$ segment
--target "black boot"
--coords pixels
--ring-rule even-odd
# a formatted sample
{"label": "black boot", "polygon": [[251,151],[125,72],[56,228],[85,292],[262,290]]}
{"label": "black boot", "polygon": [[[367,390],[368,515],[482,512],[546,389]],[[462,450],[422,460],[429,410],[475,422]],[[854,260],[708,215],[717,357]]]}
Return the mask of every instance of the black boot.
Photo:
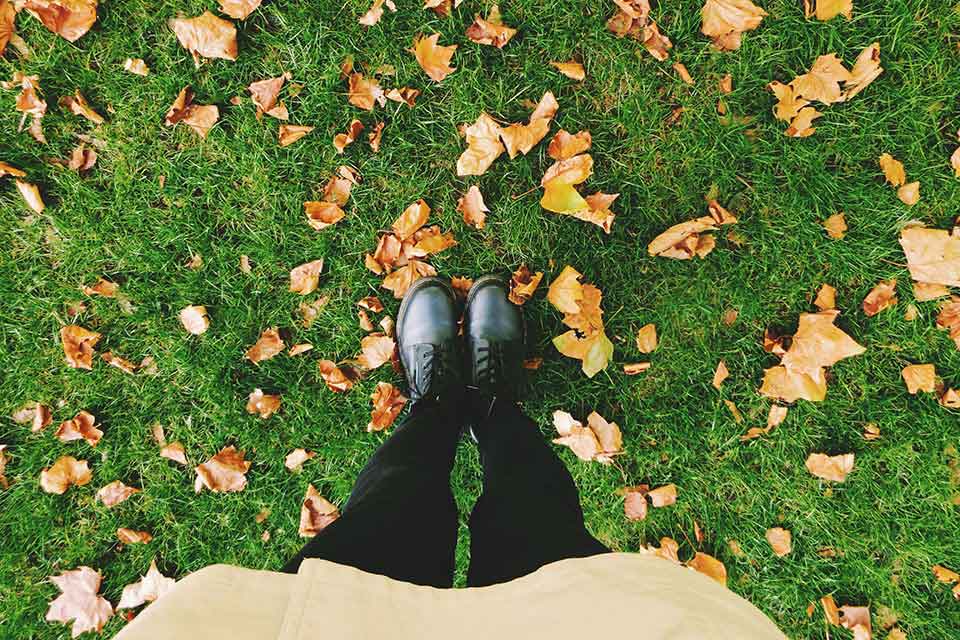
{"label": "black boot", "polygon": [[523,380],[523,360],[525,356],[525,329],[521,308],[508,301],[508,285],[500,276],[489,275],[476,279],[467,296],[464,314],[464,332],[466,341],[468,378],[467,384],[475,410],[479,411],[478,420],[484,419],[495,402],[514,402],[518,399]]}
{"label": "black boot", "polygon": [[456,298],[452,287],[445,281],[435,277],[417,279],[405,294],[399,311],[395,330],[400,359],[406,373],[410,400],[416,401],[422,398],[436,398],[462,394],[464,385],[457,324],[458,317]]}

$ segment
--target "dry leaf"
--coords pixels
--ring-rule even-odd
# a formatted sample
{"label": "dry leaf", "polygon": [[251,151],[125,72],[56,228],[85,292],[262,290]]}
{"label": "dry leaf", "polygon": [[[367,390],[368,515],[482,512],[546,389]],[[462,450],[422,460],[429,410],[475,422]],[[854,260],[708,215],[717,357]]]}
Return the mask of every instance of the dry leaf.
{"label": "dry leaf", "polygon": [[[512,37],[516,34],[517,30],[507,26],[503,25],[498,5],[494,4],[485,20],[476,14],[474,22],[466,29],[465,35],[468,39],[479,44],[492,45],[499,49],[503,48]],[[421,64],[431,77],[433,76],[421,61]]]}
{"label": "dry leaf", "polygon": [[500,140],[501,129],[493,119],[485,113],[481,113],[476,122],[463,130],[468,147],[460,156],[457,163],[457,176],[483,175],[492,163],[505,149]]}
{"label": "dry leaf", "polygon": [[575,314],[580,312],[581,308],[580,303],[583,298],[583,285],[578,280],[583,276],[568,264],[550,285],[547,296],[548,301],[561,312],[567,314]]}
{"label": "dry leaf", "polygon": [[850,79],[846,82],[844,92],[844,100],[850,100],[875,80],[884,71],[880,64],[880,51],[878,42],[874,42],[862,50],[855,62],[850,74]]}
{"label": "dry leaf", "polygon": [[599,462],[603,464],[611,464],[615,455],[622,454],[622,437],[618,424],[608,422],[597,413],[593,412],[587,417],[587,428],[575,420],[569,413],[561,411],[555,411],[553,415],[555,427],[560,437],[553,440],[554,443],[569,447],[580,460]]}
{"label": "dry leaf", "polygon": [[819,56],[808,73],[796,77],[790,84],[794,91],[795,95],[808,100],[815,100],[827,105],[843,101],[843,97],[840,84],[848,81],[851,77],[850,73],[833,53]]}
{"label": "dry leaf", "polygon": [[38,214],[43,212],[45,208],[45,204],[43,201],[37,186],[31,183],[25,182],[17,179],[15,182],[17,188],[24,200],[31,209]]}
{"label": "dry leaf", "polygon": [[188,463],[185,454],[184,446],[179,442],[174,442],[167,445],[162,446],[159,454],[161,457],[169,459],[182,465],[187,465]]}
{"label": "dry leaf", "polygon": [[73,368],[91,370],[94,347],[101,338],[101,334],[86,329],[77,325],[67,325],[61,328],[60,335],[67,364]]}
{"label": "dry leaf", "polygon": [[322,378],[330,390],[335,392],[342,393],[350,390],[357,380],[361,377],[360,372],[348,365],[338,367],[334,362],[322,359],[318,363],[318,370]]}
{"label": "dry leaf", "polygon": [[396,347],[394,339],[388,336],[379,334],[373,334],[365,337],[361,340],[361,353],[357,360],[358,364],[366,369],[370,370],[375,369],[391,361]]}
{"label": "dry leaf", "polygon": [[291,346],[288,350],[288,354],[291,358],[301,354],[309,351],[313,349],[313,345],[310,343],[298,343]]}
{"label": "dry leaf", "polygon": [[574,135],[569,134],[566,130],[560,129],[548,145],[548,155],[555,160],[565,160],[573,157],[586,151],[590,148],[592,141],[592,137],[589,131],[581,131]]}
{"label": "dry leaf", "polygon": [[770,430],[781,424],[785,419],[788,413],[788,409],[789,408],[777,405],[771,405],[768,415],[767,424],[767,429]]}
{"label": "dry leaf", "polygon": [[315,457],[317,453],[308,451],[301,448],[297,448],[290,452],[285,459],[285,467],[289,470],[295,472],[299,472],[305,462]]}
{"label": "dry leaf", "polygon": [[915,299],[919,302],[929,301],[949,296],[950,292],[949,288],[941,284],[935,284],[920,282],[913,282],[913,290]]}
{"label": "dry leaf", "polygon": [[863,436],[865,440],[870,441],[878,440],[881,436],[881,430],[876,424],[872,423],[867,423],[864,427]]}
{"label": "dry leaf", "polygon": [[822,311],[836,309],[836,289],[828,284],[824,283],[821,286],[814,301],[815,306]]}
{"label": "dry leaf", "polygon": [[382,137],[382,133],[385,126],[385,122],[379,122],[368,135],[368,140],[372,151],[375,153],[379,152]]}
{"label": "dry leaf", "polygon": [[668,484],[652,490],[648,493],[652,506],[657,508],[662,507],[669,506],[676,503],[677,499],[677,487],[673,484]]}
{"label": "dry leaf", "polygon": [[79,90],[75,90],[74,96],[65,96],[61,98],[59,102],[60,106],[68,109],[76,115],[83,117],[97,125],[105,123],[104,118],[91,108],[84,97],[80,94]]}
{"label": "dry leaf", "polygon": [[903,368],[901,374],[909,393],[915,395],[920,391],[933,393],[936,388],[936,374],[935,365],[931,364],[918,364],[914,365],[909,365]]}
{"label": "dry leaf", "polygon": [[416,98],[420,95],[420,91],[416,89],[407,87],[390,89],[385,95],[387,99],[400,103],[404,103],[408,105],[408,107],[414,107],[416,103]]}
{"label": "dry leaf", "polygon": [[647,484],[633,487],[623,487],[624,503],[624,513],[627,519],[631,521],[637,521],[645,519],[648,510],[646,496],[648,489]]}
{"label": "dry leaf", "polygon": [[960,286],[960,230],[956,229],[952,232],[942,230],[919,227],[907,227],[902,230],[900,239],[913,280],[924,283],[952,286]]}
{"label": "dry leaf", "polygon": [[406,240],[414,235],[428,220],[431,210],[424,200],[421,199],[416,202],[408,206],[400,216],[393,222],[392,229],[397,237],[401,242]]}
{"label": "dry leaf", "polygon": [[301,302],[297,311],[301,318],[301,322],[304,328],[309,328],[317,318],[321,309],[329,302],[329,296],[321,296],[311,303]]}
{"label": "dry leaf", "polygon": [[119,541],[123,544],[147,544],[153,540],[153,536],[148,531],[140,531],[127,528],[118,528],[116,534]]}
{"label": "dry leaf", "polygon": [[399,390],[391,384],[386,382],[379,382],[371,397],[373,408],[371,414],[371,420],[367,426],[367,432],[382,431],[390,427],[399,415],[408,399],[402,395]]}
{"label": "dry leaf", "polygon": [[321,496],[310,483],[306,492],[302,505],[300,518],[299,533],[301,537],[313,537],[340,517],[338,508]]}
{"label": "dry leaf", "polygon": [[72,485],[81,486],[88,484],[93,477],[86,461],[79,461],[71,456],[60,456],[50,468],[42,470],[40,477],[40,485],[44,492],[61,495]]}
{"label": "dry leaf", "polygon": [[216,58],[230,60],[236,60],[237,52],[236,30],[232,22],[218,17],[209,11],[205,11],[202,15],[191,19],[182,18],[170,20],[170,28],[175,32],[181,45],[192,54],[197,69],[200,65],[200,58]]}
{"label": "dry leaf", "polygon": [[784,133],[790,137],[798,137],[802,138],[811,136],[816,130],[812,125],[813,120],[818,118],[824,114],[811,107],[806,107],[801,109],[793,120],[788,128]]}
{"label": "dry leaf", "polygon": [[855,455],[852,453],[831,456],[821,453],[811,453],[808,457],[805,464],[810,473],[820,478],[835,482],[844,482],[847,475],[853,470]]}
{"label": "dry leaf", "polygon": [[548,211],[569,215],[582,214],[590,210],[590,206],[578,192],[574,186],[585,181],[592,174],[593,160],[589,154],[581,154],[567,159],[555,162],[547,171],[541,181],[544,190],[544,194],[540,202],[541,206]]}
{"label": "dry leaf", "polygon": [[655,324],[649,323],[638,330],[636,337],[636,343],[638,350],[642,353],[648,354],[654,351],[658,345],[658,338]]}
{"label": "dry leaf", "polygon": [[110,350],[101,354],[101,358],[109,365],[119,369],[128,374],[133,374],[137,368],[136,364],[112,353]]}
{"label": "dry leaf", "polygon": [[741,413],[733,401],[725,399],[723,402],[732,415],[734,419],[737,424],[741,424],[743,421],[743,417]]}
{"label": "dry leaf", "polygon": [[313,126],[285,124],[279,126],[278,135],[278,143],[282,148],[293,144],[315,129]]}
{"label": "dry leaf", "polygon": [[739,49],[742,33],[757,28],[764,17],[768,15],[765,11],[748,0],[706,0],[702,10],[702,20],[701,33],[713,39],[713,46],[720,51],[727,51]]}
{"label": "dry leaf", "polygon": [[36,433],[43,429],[51,423],[52,417],[49,407],[37,402],[28,403],[12,414],[11,418],[18,424],[31,424],[31,432]]}
{"label": "dry leaf", "polygon": [[205,306],[191,306],[184,307],[180,312],[178,316],[181,323],[188,332],[194,335],[202,335],[209,327],[209,321]]}
{"label": "dry leaf", "polygon": [[370,311],[374,313],[378,313],[384,311],[384,304],[375,296],[366,296],[359,301],[357,305],[362,308]]}
{"label": "dry leaf", "polygon": [[366,78],[363,74],[355,72],[349,76],[348,101],[353,105],[368,111],[372,111],[377,102],[383,107],[386,103],[386,97],[383,90],[375,79],[371,78]]}
{"label": "dry leaf", "polygon": [[915,205],[920,199],[920,192],[919,194],[920,183],[916,181],[904,185],[899,188],[897,192],[897,197],[905,204],[909,206]]}
{"label": "dry leaf", "polygon": [[135,59],[131,58],[127,58],[124,63],[124,69],[133,74],[141,76],[147,76],[149,73],[149,68],[146,64],[143,59],[137,58]]}
{"label": "dry leaf", "polygon": [[953,153],[950,158],[950,162],[953,169],[956,177],[960,177],[960,147],[958,147]]}
{"label": "dry leaf", "polygon": [[261,5],[261,0],[219,0],[220,10],[224,14],[236,19],[241,20],[245,19]]}
{"label": "dry leaf", "polygon": [[442,46],[438,45],[439,33],[426,37],[419,35],[415,38],[411,51],[415,56],[418,63],[421,67],[432,80],[439,82],[455,70],[449,64],[458,45]]}
{"label": "dry leaf", "polygon": [[64,572],[57,576],[53,576],[49,579],[57,586],[61,593],[50,605],[45,617],[48,622],[54,621],[66,624],[73,621],[71,635],[75,638],[85,632],[94,631],[99,633],[113,614],[113,608],[107,600],[98,594],[102,579],[100,573],[89,567],[81,566],[76,569]]}
{"label": "dry leaf", "polygon": [[401,299],[412,284],[416,281],[423,277],[436,276],[437,273],[434,267],[418,260],[410,260],[408,264],[389,274],[380,285],[384,288],[392,291],[396,299]]}
{"label": "dry leaf", "polygon": [[623,370],[626,375],[636,375],[643,372],[647,370],[651,367],[651,362],[637,362],[639,363],[625,364],[623,366]]}
{"label": "dry leaf", "polygon": [[[87,32],[96,21],[97,0],[25,0],[22,5],[30,14],[39,19],[48,30],[59,35],[70,42],[74,42]],[[14,3],[16,9],[20,9],[19,3]]]}
{"label": "dry leaf", "polygon": [[284,350],[285,345],[278,332],[278,327],[272,327],[263,331],[255,344],[246,351],[244,357],[255,364],[259,364],[262,361],[272,358],[280,353]]}
{"label": "dry leaf", "polygon": [[727,572],[723,563],[719,560],[708,554],[698,551],[692,559],[685,565],[709,577],[724,586],[726,586],[727,580]]}
{"label": "dry leaf", "polygon": [[729,372],[723,359],[718,364],[713,377],[712,384],[715,388],[719,390],[724,382],[729,376]]}
{"label": "dry leaf", "polygon": [[181,122],[187,125],[197,134],[204,138],[217,121],[219,117],[219,109],[214,105],[198,105],[193,103],[194,92],[187,85],[180,92],[166,114],[164,123],[168,126],[174,126]]}
{"label": "dry leaf", "polygon": [[95,166],[98,157],[96,153],[93,149],[88,148],[82,143],[74,148],[67,163],[67,168],[82,173],[91,169]]}
{"label": "dry leaf", "polygon": [[0,161],[0,177],[8,176],[21,177],[25,177],[27,173],[4,162]]}
{"label": "dry leaf", "polygon": [[853,0],[804,0],[805,17],[815,16],[819,21],[827,21],[839,15],[843,14],[848,21],[852,17],[853,5]]}
{"label": "dry leaf", "polygon": [[792,540],[791,531],[779,527],[767,529],[765,536],[773,551],[777,557],[783,557],[787,555],[791,552],[792,548],[791,544]]}
{"label": "dry leaf", "polygon": [[693,85],[695,83],[694,80],[687,69],[683,64],[678,62],[673,65],[673,69],[675,70],[682,81],[689,85]]}
{"label": "dry leaf", "polygon": [[904,185],[906,182],[906,175],[904,167],[902,163],[895,159],[888,153],[883,153],[879,158],[879,164],[884,174],[886,182],[897,187]]}
{"label": "dry leaf", "polygon": [[267,419],[280,409],[281,401],[281,395],[264,394],[261,388],[256,388],[248,395],[248,400],[246,405],[246,409],[249,414],[258,414],[263,419]]}
{"label": "dry leaf", "polygon": [[679,546],[677,542],[671,538],[667,537],[663,537],[659,540],[661,545],[659,549],[652,545],[641,546],[641,552],[648,553],[665,560],[671,561],[679,564],[679,559],[678,554]]}
{"label": "dry leaf", "polygon": [[173,588],[176,581],[171,578],[163,576],[156,567],[155,559],[153,560],[147,573],[137,582],[124,587],[117,609],[127,609],[136,607],[147,602],[153,602],[167,593]]}
{"label": "dry leaf", "polygon": [[701,217],[674,225],[653,239],[648,246],[648,255],[677,259],[691,259],[695,256],[702,258],[709,254],[715,246],[715,242],[712,236],[703,232],[716,230],[718,225],[733,224],[737,222],[737,218],[721,207],[714,201],[710,201],[708,208],[710,215]]}
{"label": "dry leaf", "polygon": [[244,452],[238,450],[232,445],[222,449],[215,455],[195,468],[197,475],[194,487],[197,494],[205,487],[214,492],[239,492],[245,488],[247,480],[245,475],[252,463],[244,460]]}
{"label": "dry leaf", "polygon": [[345,213],[339,205],[333,202],[315,201],[308,201],[304,203],[304,209],[308,224],[314,229],[318,231],[337,223],[345,217]]}
{"label": "dry leaf", "polygon": [[285,82],[291,78],[291,74],[287,72],[279,76],[251,83],[247,89],[256,108],[256,116],[259,120],[264,113],[281,120],[286,120],[289,116],[283,103],[277,104],[279,94]]}
{"label": "dry leaf", "polygon": [[550,65],[554,67],[562,74],[567,77],[576,81],[583,81],[585,78],[585,71],[583,65],[575,61],[565,62],[555,62],[551,61]]}
{"label": "dry leaf", "polygon": [[395,4],[390,0],[374,0],[374,1],[370,9],[362,16],[357,20],[361,25],[372,26],[379,22],[383,14],[383,6],[385,5],[393,12],[397,11]]}
{"label": "dry leaf", "polygon": [[322,258],[301,265],[291,270],[289,275],[290,279],[289,291],[300,294],[301,295],[307,295],[315,291],[318,285],[320,272],[322,271],[324,262]]}
{"label": "dry leaf", "polygon": [[464,195],[459,198],[457,207],[457,211],[461,212],[465,223],[477,229],[483,229],[485,225],[486,214],[489,210],[484,203],[482,195],[478,187],[473,184]]}
{"label": "dry leaf", "polygon": [[142,491],[133,487],[127,486],[121,480],[116,480],[99,489],[96,494],[96,498],[104,504],[108,509],[123,502],[133,495]]}
{"label": "dry leaf", "polygon": [[875,286],[867,295],[862,304],[863,311],[869,317],[876,315],[880,312],[895,305],[898,301],[896,294],[896,279],[888,281],[882,281]]}
{"label": "dry leaf", "polygon": [[724,75],[718,83],[718,89],[722,94],[727,95],[733,92],[733,84],[732,75],[728,73],[729,74]]}
{"label": "dry leaf", "polygon": [[511,302],[517,305],[522,305],[532,298],[543,276],[543,272],[532,273],[524,263],[511,275],[511,282],[508,297]]}
{"label": "dry leaf", "polygon": [[845,235],[848,229],[843,212],[829,216],[823,223],[823,225],[827,232],[830,238],[837,239],[842,239]]}

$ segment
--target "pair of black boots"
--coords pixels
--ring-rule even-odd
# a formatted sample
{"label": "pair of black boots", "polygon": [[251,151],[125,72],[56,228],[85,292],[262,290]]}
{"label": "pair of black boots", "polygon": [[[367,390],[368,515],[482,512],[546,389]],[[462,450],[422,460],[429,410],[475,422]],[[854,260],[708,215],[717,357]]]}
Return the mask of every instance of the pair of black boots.
{"label": "pair of black boots", "polygon": [[486,275],[476,280],[468,292],[463,310],[463,328],[462,343],[458,325],[460,310],[456,295],[451,285],[441,278],[433,277],[419,279],[409,288],[401,304],[395,329],[401,363],[406,370],[410,399],[458,397],[466,390],[472,398],[489,405],[497,399],[516,400],[522,383],[525,332],[521,309],[509,301],[507,283],[497,275]]}

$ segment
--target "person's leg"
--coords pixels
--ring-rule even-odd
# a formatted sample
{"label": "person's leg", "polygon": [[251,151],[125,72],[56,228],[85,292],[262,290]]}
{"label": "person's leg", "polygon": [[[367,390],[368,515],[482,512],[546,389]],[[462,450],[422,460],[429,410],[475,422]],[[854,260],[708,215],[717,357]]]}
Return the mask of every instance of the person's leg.
{"label": "person's leg", "polygon": [[486,419],[474,426],[484,472],[483,493],[475,505],[469,521],[471,536],[471,559],[468,575],[469,586],[484,586],[508,581],[532,572],[544,565],[562,559],[594,555],[610,551],[586,530],[576,486],[564,464],[544,440],[536,424],[522,413],[515,403],[497,401]]}
{"label": "person's leg", "polygon": [[450,489],[449,478],[462,425],[457,416],[461,408],[451,399],[440,403],[433,399],[423,399],[415,404],[410,414],[393,434],[375,453],[361,472],[340,518],[321,531],[284,567],[283,571],[295,573],[304,558],[320,558],[411,583],[439,587],[450,587],[453,579],[458,523],[456,506]]}

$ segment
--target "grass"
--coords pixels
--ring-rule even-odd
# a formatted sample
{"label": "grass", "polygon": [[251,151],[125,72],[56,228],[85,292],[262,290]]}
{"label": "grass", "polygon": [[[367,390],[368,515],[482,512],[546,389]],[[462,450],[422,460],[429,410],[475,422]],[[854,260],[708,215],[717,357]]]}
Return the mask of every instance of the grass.
{"label": "grass", "polygon": [[[698,83],[687,87],[669,67],[604,29],[614,5],[604,0],[510,0],[500,8],[520,34],[501,51],[468,42],[462,32],[484,4],[470,1],[443,19],[408,1],[370,30],[355,23],[367,2],[267,3],[239,27],[240,59],[195,66],[165,24],[179,12],[196,16],[215,2],[104,2],[94,29],[74,45],[54,36],[24,14],[17,27],[35,52],[27,62],[8,52],[0,76],[18,69],[39,75],[51,112],[45,119],[46,147],[17,132],[14,92],[0,94],[1,159],[28,170],[50,206],[42,216],[27,211],[9,179],[0,186],[0,416],[33,399],[53,406],[55,422],[89,409],[107,434],[95,450],[0,420],[0,442],[10,444],[9,487],[0,497],[0,636],[66,638],[67,628],[42,621],[55,589],[46,578],[83,563],[104,571],[103,593],[112,601],[156,559],[164,573],[181,576],[216,561],[274,570],[298,548],[299,502],[308,483],[342,505],[360,468],[385,436],[364,431],[374,384],[397,376],[380,369],[344,397],[330,393],[316,375],[316,356],[341,359],[355,355],[361,336],[353,304],[365,294],[389,295],[361,262],[377,236],[409,203],[425,197],[441,227],[455,231],[460,245],[433,260],[442,276],[506,272],[525,262],[551,279],[570,263],[603,290],[608,331],[616,345],[615,364],[591,381],[549,344],[563,327],[542,293],[525,307],[543,367],[533,374],[524,406],[548,434],[553,409],[584,415],[594,409],[623,427],[627,453],[620,459],[630,483],[677,483],[681,499],[638,523],[626,523],[615,491],[623,482],[615,469],[581,462],[561,450],[580,488],[588,526],[602,541],[623,552],[670,535],[692,556],[694,521],[706,532],[701,548],[727,563],[731,588],[756,604],[794,638],[826,638],[820,613],[808,620],[804,608],[822,595],[895,612],[911,640],[946,638],[960,629],[960,607],[929,570],[937,562],[959,571],[960,419],[929,395],[908,396],[898,374],[906,363],[933,362],[948,385],[960,386],[960,353],[934,324],[937,303],[920,303],[917,321],[902,319],[912,295],[897,236],[911,218],[945,229],[960,210],[960,184],[948,167],[960,120],[960,8],[943,1],[858,2],[852,21],[807,22],[793,0],[765,1],[770,17],[734,53],[716,54],[699,31],[698,0],[663,3],[652,12]],[[502,158],[480,179],[457,179],[454,166],[463,145],[456,128],[485,110],[506,121],[522,121],[545,90],[553,90],[561,106],[554,128],[591,130],[596,171],[587,188],[621,193],[613,234],[540,210],[536,185],[549,162],[543,143],[526,157]],[[825,403],[799,403],[771,436],[745,444],[737,441],[746,426],[763,424],[769,403],[756,393],[764,369],[775,362],[759,344],[765,326],[792,330],[823,281],[837,287],[841,326],[869,350],[834,367]],[[764,85],[802,73],[818,55],[835,52],[848,64],[872,41],[880,41],[884,75],[851,102],[827,107],[813,138],[785,138]],[[154,355],[159,376],[128,376],[99,362],[91,373],[65,367],[58,336],[67,304],[100,275],[116,280],[135,307],[128,315],[111,299],[93,298],[77,323],[104,333],[101,347],[133,360]],[[740,218],[741,247],[719,234],[717,250],[700,262],[651,259],[645,244],[668,225],[703,214],[710,185]],[[158,457],[149,432],[154,421],[185,444],[192,464],[233,443],[253,461],[248,489],[238,494],[193,493],[193,473]],[[317,128],[289,149],[276,146],[276,120],[256,121],[252,107],[228,105],[250,82],[289,70],[304,90],[287,101],[292,121]],[[414,110],[392,102],[368,115],[348,105],[338,67],[347,54],[371,68],[395,66],[395,84],[424,90]],[[317,234],[305,225],[301,210],[343,161],[363,175],[341,224]],[[290,268],[321,256],[327,264],[319,292],[332,298],[313,328],[304,331],[293,319],[299,297],[285,290]],[[222,117],[207,139],[161,125],[168,105],[185,84],[193,85],[199,103],[220,104]],[[439,85],[429,82],[406,49],[421,30],[458,45],[454,73]],[[91,460],[95,480],[58,497],[39,491],[38,473],[64,453]],[[272,324],[317,347],[312,354],[251,365],[241,352]],[[806,472],[802,462],[812,451],[856,452],[856,469],[846,483],[829,488]],[[921,203],[908,209],[883,182],[875,159],[885,151],[904,161],[909,178],[921,181]],[[352,119],[387,122],[379,155],[360,142],[338,157],[329,142]],[[464,523],[481,481],[476,452],[464,442],[452,480]],[[618,364],[639,360],[631,335],[646,322],[656,322],[662,339],[648,373],[626,379]],[[97,168],[82,177],[48,162],[66,156],[83,132],[105,141]],[[492,212],[482,233],[465,227],[455,208],[457,196],[478,183]],[[867,319],[858,306],[876,281],[899,280],[899,307]],[[266,422],[244,413],[245,396],[256,386],[284,395],[283,411]],[[97,129],[53,105],[78,88],[109,121]],[[93,499],[96,489],[115,478],[143,488],[144,493],[109,511]],[[213,327],[198,340],[181,330],[175,312],[187,304],[206,304]],[[730,72],[735,82],[727,107],[752,123],[724,127],[715,112],[717,80]],[[762,534],[772,525],[792,529],[796,550],[784,559],[774,558]],[[566,80],[545,63],[574,57],[583,61],[589,75],[582,85]],[[120,526],[150,530],[153,543],[119,548],[113,532]],[[841,242],[827,238],[819,222],[844,210],[851,230]],[[296,446],[319,452],[297,476],[283,468],[283,457]],[[125,57],[145,57],[153,72],[143,79],[121,70]],[[709,383],[721,357],[733,373],[719,394]],[[735,425],[721,400],[734,399],[750,425]],[[860,436],[866,422],[879,424],[883,437],[870,443]],[[459,583],[468,561],[465,524],[458,553]],[[719,322],[728,307],[740,311],[733,327]],[[253,274],[238,271],[240,254],[250,256]],[[664,124],[675,106],[685,107],[678,124]],[[193,252],[204,257],[201,270],[185,266]],[[727,541],[738,540],[746,557],[732,556]],[[253,517],[266,507],[272,514],[262,526]]]}

